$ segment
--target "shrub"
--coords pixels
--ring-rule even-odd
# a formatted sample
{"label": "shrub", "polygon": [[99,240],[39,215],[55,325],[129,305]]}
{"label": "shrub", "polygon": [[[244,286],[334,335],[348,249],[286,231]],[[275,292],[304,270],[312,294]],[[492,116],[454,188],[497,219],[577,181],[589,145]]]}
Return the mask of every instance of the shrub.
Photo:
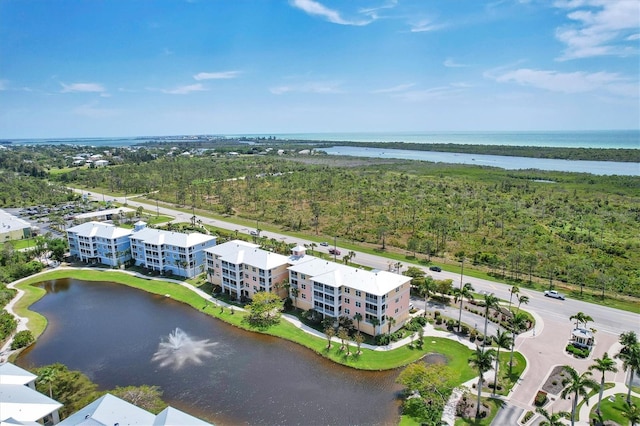
{"label": "shrub", "polygon": [[461,328],[461,332],[463,335],[467,335],[469,332],[469,327],[465,325],[462,325]]}
{"label": "shrub", "polygon": [[535,399],[534,400],[534,405],[538,407],[542,407],[547,401],[547,394],[545,391],[539,390],[536,395]]}
{"label": "shrub", "polygon": [[437,310],[434,313],[434,318],[438,318],[441,317],[441,312]]}
{"label": "shrub", "polygon": [[525,424],[526,423],[533,417],[534,413],[531,411],[527,411],[524,416],[521,422],[521,423]]}
{"label": "shrub", "polygon": [[29,330],[24,330],[19,332],[15,335],[13,340],[11,344],[11,349],[14,350],[26,347],[33,343],[35,339],[34,338],[32,332]]}

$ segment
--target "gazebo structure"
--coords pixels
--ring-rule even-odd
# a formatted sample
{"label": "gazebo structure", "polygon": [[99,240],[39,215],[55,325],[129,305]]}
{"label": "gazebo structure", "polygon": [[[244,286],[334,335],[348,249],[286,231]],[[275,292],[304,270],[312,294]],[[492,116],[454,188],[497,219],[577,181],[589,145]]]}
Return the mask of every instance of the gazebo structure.
{"label": "gazebo structure", "polygon": [[572,331],[571,340],[574,346],[584,347],[589,349],[593,346],[594,342],[594,336],[592,331],[585,329],[581,328],[577,328]]}

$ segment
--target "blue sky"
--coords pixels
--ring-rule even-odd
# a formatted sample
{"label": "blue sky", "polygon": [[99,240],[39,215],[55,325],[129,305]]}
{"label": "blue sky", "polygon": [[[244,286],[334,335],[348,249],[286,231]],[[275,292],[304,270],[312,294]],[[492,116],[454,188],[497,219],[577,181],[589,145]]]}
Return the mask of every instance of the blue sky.
{"label": "blue sky", "polygon": [[0,0],[0,138],[79,137],[193,134],[257,134],[339,132],[640,129],[640,2],[636,0],[121,0]]}

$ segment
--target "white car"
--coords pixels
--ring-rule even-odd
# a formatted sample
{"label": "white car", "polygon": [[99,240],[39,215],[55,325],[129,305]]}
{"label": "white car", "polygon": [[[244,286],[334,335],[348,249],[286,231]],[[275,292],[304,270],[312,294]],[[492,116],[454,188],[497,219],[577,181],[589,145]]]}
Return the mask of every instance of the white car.
{"label": "white car", "polygon": [[544,291],[544,295],[547,297],[555,298],[560,300],[564,300],[565,298],[566,297],[562,294],[554,290],[546,290],[548,291]]}

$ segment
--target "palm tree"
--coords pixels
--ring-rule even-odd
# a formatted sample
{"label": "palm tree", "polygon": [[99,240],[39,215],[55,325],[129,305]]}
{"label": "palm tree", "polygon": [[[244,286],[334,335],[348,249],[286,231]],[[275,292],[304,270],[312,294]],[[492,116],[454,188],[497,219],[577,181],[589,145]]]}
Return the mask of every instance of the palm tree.
{"label": "palm tree", "polygon": [[579,398],[584,398],[586,404],[588,405],[588,388],[595,390],[600,385],[591,378],[591,372],[588,371],[580,375],[573,367],[566,365],[563,367],[568,376],[561,382],[564,387],[561,393],[561,398],[566,399],[573,394],[571,417],[571,425],[575,425],[575,413]]}
{"label": "palm tree", "polygon": [[424,298],[425,307],[424,311],[424,315],[426,318],[427,312],[427,301],[429,297],[432,285],[434,284],[433,282],[433,278],[430,276],[426,276],[421,282],[419,288],[420,293]]}
{"label": "palm tree", "polygon": [[509,312],[511,310],[512,300],[512,299],[514,295],[518,295],[520,291],[519,287],[515,286],[512,286],[510,290],[509,308]]}
{"label": "palm tree", "polygon": [[388,332],[389,336],[391,334],[391,330],[392,326],[396,324],[396,319],[390,316],[387,318]]}
{"label": "palm tree", "polygon": [[640,411],[639,406],[635,404],[625,403],[622,410],[621,414],[629,420],[631,426],[635,426],[640,420]]}
{"label": "palm tree", "polygon": [[601,358],[594,359],[594,363],[589,367],[589,371],[596,370],[602,373],[600,385],[599,396],[596,411],[597,414],[600,415],[600,407],[601,401],[603,394],[605,382],[605,372],[618,372],[614,359],[610,358],[606,351]]}
{"label": "palm tree", "polygon": [[380,320],[376,317],[371,318],[371,321],[370,321],[373,326],[374,330],[374,337],[376,334],[376,328],[379,324],[380,326]]}
{"label": "palm tree", "polygon": [[550,413],[542,407],[537,407],[536,412],[543,416],[545,420],[541,421],[538,426],[564,426],[562,419],[569,413],[562,412],[554,413],[552,412]]}
{"label": "palm tree", "polygon": [[518,300],[518,304],[516,313],[518,313],[520,310],[520,305],[524,303],[525,305],[529,303],[529,297],[525,295],[521,295],[523,296],[519,296]]}
{"label": "palm tree", "polygon": [[39,373],[38,381],[45,384],[48,384],[49,390],[49,395],[51,399],[53,399],[52,390],[52,385],[56,378],[57,374],[57,370],[54,365],[49,365],[51,366],[44,367],[40,369]]}
{"label": "palm tree", "polygon": [[363,318],[361,313],[357,312],[354,316],[354,320],[356,320],[357,324],[357,329],[359,333],[360,329],[359,331],[360,322],[362,319]]}
{"label": "palm tree", "polygon": [[291,287],[290,290],[292,297],[293,295],[294,303],[294,307],[297,308],[297,298],[299,295],[299,291],[300,291],[298,287]]}
{"label": "palm tree", "polygon": [[495,373],[493,393],[496,393],[499,374],[499,356],[501,348],[507,349],[511,347],[512,337],[505,331],[503,332],[498,329],[496,334],[493,338],[498,348],[497,349],[495,364]]}
{"label": "palm tree", "polygon": [[328,346],[327,349],[331,349],[331,346],[332,338],[335,334],[335,329],[331,326],[325,328],[324,332],[326,336],[328,342]]}
{"label": "palm tree", "polygon": [[492,364],[495,354],[495,350],[491,349],[485,351],[480,347],[476,347],[476,350],[470,356],[469,361],[472,367],[477,369],[479,373],[479,381],[477,386],[478,392],[477,396],[476,417],[480,417],[481,393],[482,386],[483,380],[483,374],[491,369]]}
{"label": "palm tree", "polygon": [[459,333],[461,330],[461,319],[463,303],[463,299],[472,300],[474,298],[472,293],[474,289],[471,283],[466,283],[460,288],[454,289],[453,294],[454,292],[454,303],[460,302],[459,312],[458,331]]}
{"label": "palm tree", "polygon": [[[340,350],[343,350],[345,347],[345,341],[348,340],[349,334],[346,328],[342,327],[339,327],[338,332],[338,337],[340,338],[341,342],[341,346]],[[349,349],[348,345],[346,345],[347,351],[347,355],[349,355]]]}
{"label": "palm tree", "polygon": [[627,403],[631,405],[631,389],[633,377],[636,372],[640,371],[640,344],[634,331],[630,331],[621,334],[619,341],[623,346],[619,353],[614,356],[622,361],[624,370],[629,372],[628,386]]}
{"label": "palm tree", "polygon": [[591,316],[587,315],[582,312],[579,312],[569,317],[571,318],[568,318],[573,321],[574,320],[576,321],[576,325],[575,328],[578,329],[580,323],[584,323],[586,329],[586,327],[587,323],[594,320]]}
{"label": "palm tree", "polygon": [[354,337],[354,340],[357,346],[357,354],[358,356],[361,352],[361,345],[364,341],[364,336],[358,331],[357,331]]}
{"label": "palm tree", "polygon": [[519,333],[526,328],[526,324],[528,320],[527,316],[523,313],[518,312],[511,318],[511,333],[512,337],[511,344],[511,352],[509,366],[509,374],[511,374],[513,365],[513,359],[515,344],[516,339]]}
{"label": "palm tree", "polygon": [[487,339],[486,338],[487,334],[489,311],[491,308],[496,309],[499,307],[499,300],[496,295],[490,294],[485,294],[484,298],[485,308],[485,321],[484,334],[485,338],[483,341],[483,347],[486,346]]}

